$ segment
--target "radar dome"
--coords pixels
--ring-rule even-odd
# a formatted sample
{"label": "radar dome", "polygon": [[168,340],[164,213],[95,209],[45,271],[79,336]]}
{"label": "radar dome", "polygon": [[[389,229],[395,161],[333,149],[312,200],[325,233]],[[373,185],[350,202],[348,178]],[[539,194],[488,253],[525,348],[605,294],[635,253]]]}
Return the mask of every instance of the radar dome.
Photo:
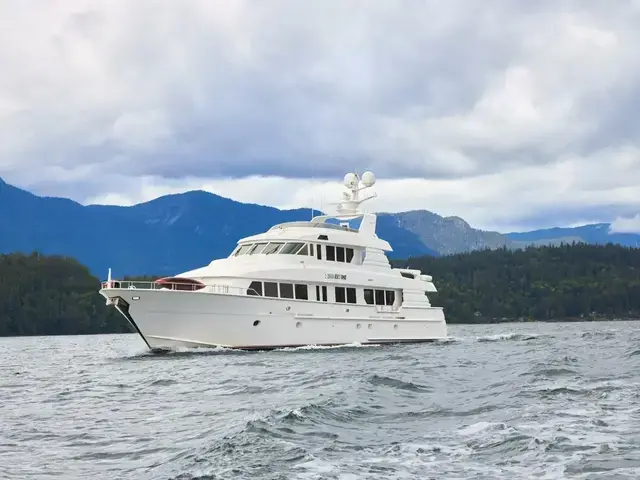
{"label": "radar dome", "polygon": [[370,187],[374,185],[376,181],[376,177],[375,176],[372,172],[368,171],[367,171],[363,173],[362,178],[362,182],[366,187]]}
{"label": "radar dome", "polygon": [[344,185],[348,187],[356,186],[357,184],[357,176],[353,173],[347,173],[344,177]]}

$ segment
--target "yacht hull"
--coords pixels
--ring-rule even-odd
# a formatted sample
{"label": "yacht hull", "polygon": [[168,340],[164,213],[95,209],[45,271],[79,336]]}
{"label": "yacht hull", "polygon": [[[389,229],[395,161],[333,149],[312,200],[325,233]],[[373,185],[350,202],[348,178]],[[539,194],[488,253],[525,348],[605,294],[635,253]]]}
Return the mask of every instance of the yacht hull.
{"label": "yacht hull", "polygon": [[335,304],[311,301],[198,292],[162,290],[138,290],[106,288],[99,292],[126,317],[152,351],[170,350],[182,347],[222,347],[242,349],[268,349],[314,345],[405,343],[424,342],[447,338],[447,328],[442,309],[437,307],[423,308],[401,308],[394,312],[382,312],[374,305]]}

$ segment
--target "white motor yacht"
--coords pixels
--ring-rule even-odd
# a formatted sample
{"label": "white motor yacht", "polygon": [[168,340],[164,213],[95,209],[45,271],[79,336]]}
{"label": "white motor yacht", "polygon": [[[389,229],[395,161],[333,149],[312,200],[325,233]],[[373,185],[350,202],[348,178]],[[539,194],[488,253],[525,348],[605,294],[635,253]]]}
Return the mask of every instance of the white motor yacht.
{"label": "white motor yacht", "polygon": [[[354,173],[345,174],[343,198],[337,205],[337,214],[316,216],[309,221],[291,222],[275,225],[265,232],[241,239],[227,258],[214,260],[207,266],[150,282],[112,280],[110,270],[100,292],[131,324],[152,351],[172,350],[178,347],[225,347],[243,349],[268,349],[314,345],[374,344],[423,342],[446,338],[447,328],[443,308],[430,305],[428,294],[436,290],[431,276],[414,269],[392,268],[385,253],[393,250],[389,243],[376,235],[376,214],[361,212],[361,203],[377,195],[362,196],[362,192],[374,186],[376,177],[369,171],[360,176]],[[359,228],[352,228],[348,221],[360,219]]]}

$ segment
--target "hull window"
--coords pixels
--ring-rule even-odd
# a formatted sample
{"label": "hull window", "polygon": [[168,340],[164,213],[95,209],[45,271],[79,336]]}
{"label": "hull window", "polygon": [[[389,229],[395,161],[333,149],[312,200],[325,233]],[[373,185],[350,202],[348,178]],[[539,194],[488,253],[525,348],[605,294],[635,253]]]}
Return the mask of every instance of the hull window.
{"label": "hull window", "polygon": [[345,287],[335,287],[335,301],[339,303],[345,303],[346,299],[345,291]]}
{"label": "hull window", "polygon": [[316,285],[316,301],[320,301],[320,286]]}
{"label": "hull window", "polygon": [[385,305],[385,291],[383,290],[375,290],[375,304],[378,305]]}
{"label": "hull window", "polygon": [[299,299],[308,300],[308,289],[307,285],[303,284],[295,284],[295,295],[296,299]]}
{"label": "hull window", "polygon": [[355,304],[357,303],[356,296],[356,289],[354,288],[347,288],[346,291],[346,295],[347,303]]}
{"label": "hull window", "polygon": [[366,304],[370,304],[370,305],[374,304],[374,293],[373,289],[364,289],[364,299]]}
{"label": "hull window", "polygon": [[327,288],[326,286],[322,286],[322,301],[327,302]]}
{"label": "hull window", "polygon": [[280,283],[280,297],[283,298],[293,299],[294,298],[293,293],[293,284],[287,283]]}
{"label": "hull window", "polygon": [[264,282],[264,295],[270,297],[278,297],[278,284],[274,282]]}

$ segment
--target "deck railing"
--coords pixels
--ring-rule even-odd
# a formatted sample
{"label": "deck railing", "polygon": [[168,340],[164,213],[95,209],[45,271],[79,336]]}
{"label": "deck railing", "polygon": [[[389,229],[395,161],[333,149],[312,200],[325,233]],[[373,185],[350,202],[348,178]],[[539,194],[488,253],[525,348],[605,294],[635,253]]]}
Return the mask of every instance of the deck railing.
{"label": "deck railing", "polygon": [[215,294],[248,295],[248,288],[219,284],[200,286],[202,285],[183,283],[171,283],[169,282],[160,284],[153,281],[125,281],[113,280],[111,281],[105,281],[101,283],[102,289],[111,288],[117,288],[133,290],[165,290],[190,291]]}

